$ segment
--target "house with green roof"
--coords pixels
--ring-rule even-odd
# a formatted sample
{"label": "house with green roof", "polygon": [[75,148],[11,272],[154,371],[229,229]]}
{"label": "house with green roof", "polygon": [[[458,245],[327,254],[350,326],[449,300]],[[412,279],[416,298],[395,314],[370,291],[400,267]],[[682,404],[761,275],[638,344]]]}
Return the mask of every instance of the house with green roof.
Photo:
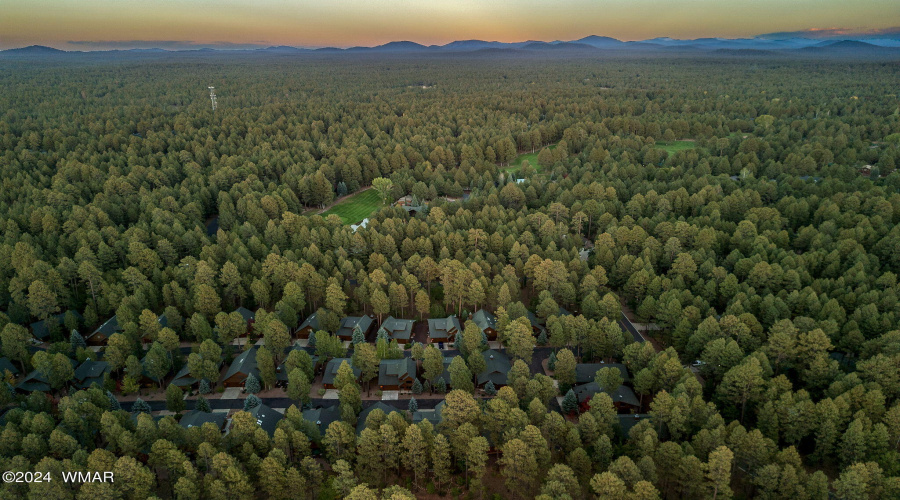
{"label": "house with green roof", "polygon": [[323,386],[327,389],[335,389],[334,383],[335,379],[342,362],[346,361],[353,371],[358,381],[362,371],[354,367],[353,367],[351,358],[333,358],[326,365],[323,375]]}
{"label": "house with green roof", "polygon": [[318,317],[318,313],[314,312],[304,320],[294,333],[297,338],[310,338],[308,337],[320,329]]}
{"label": "house with green roof", "polygon": [[416,378],[416,361],[409,357],[405,357],[400,359],[389,359],[380,361],[378,382],[380,390],[410,390]]}
{"label": "house with green roof", "polygon": [[389,340],[396,340],[400,344],[404,344],[409,343],[412,337],[413,326],[416,320],[402,319],[395,318],[390,316],[384,320],[379,331],[384,330],[386,333]]}
{"label": "house with green roof", "polygon": [[367,315],[358,316],[345,317],[341,319],[341,322],[336,334],[341,340],[348,341],[352,340],[353,333],[356,328],[360,329],[364,337],[368,336],[374,324],[374,317]]}
{"label": "house with green roof", "polygon": [[470,317],[470,321],[474,322],[489,340],[495,340],[497,336],[496,325],[497,327],[497,319],[495,316],[484,309],[480,309]]}
{"label": "house with green roof", "polygon": [[481,353],[486,363],[486,369],[477,375],[478,387],[483,386],[490,380],[496,388],[507,385],[507,376],[512,366],[510,359],[505,353],[497,350],[490,349]]}
{"label": "house with green roof", "polygon": [[77,325],[83,324],[84,318],[76,311],[70,310],[59,314],[51,316],[46,320],[42,320],[29,324],[34,338],[42,342],[50,341],[50,327],[49,322],[54,322],[58,331],[64,333],[66,329],[65,322],[65,317],[68,314],[75,318]]}
{"label": "house with green roof", "polygon": [[[611,398],[616,409],[621,413],[631,413],[639,410],[641,405],[638,398],[629,386],[621,385],[613,391],[605,391]],[[595,382],[591,382],[585,384],[577,385],[572,388],[580,405],[584,408],[588,407],[591,398],[598,394],[601,390],[600,386]]]}
{"label": "house with green roof", "polygon": [[340,405],[333,405],[333,406],[311,409],[306,410],[302,412],[303,418],[314,425],[318,430],[320,437],[324,437],[328,427],[332,423],[341,419],[340,409]]}
{"label": "house with green roof", "polygon": [[179,422],[181,426],[187,429],[195,427],[201,427],[206,423],[213,423],[220,431],[224,429],[226,421],[227,414],[223,412],[211,412],[209,413],[197,410],[193,410],[184,414]]}
{"label": "house with green roof", "polygon": [[580,363],[575,365],[576,379],[576,384],[585,384],[594,381],[598,371],[604,368],[613,368],[619,370],[622,379],[627,382],[631,379],[628,371],[624,364],[618,363],[600,363]]}
{"label": "house with green roof", "polygon": [[241,387],[251,373],[259,380],[260,376],[256,361],[257,346],[241,353],[240,355],[236,357],[222,378],[221,383],[226,387]]}
{"label": "house with green roof", "polygon": [[14,376],[18,376],[20,372],[18,368],[15,366],[11,360],[5,357],[0,357],[0,375],[4,374],[8,371]]}
{"label": "house with green roof", "polygon": [[440,318],[428,319],[428,340],[432,343],[449,343],[454,341],[456,336],[461,330],[461,326],[458,318],[454,315],[444,318]]}
{"label": "house with green roof", "polygon": [[73,384],[76,389],[87,389],[96,383],[99,387],[103,387],[104,375],[111,372],[109,364],[104,361],[94,361],[88,358],[76,368],[74,372],[74,379]]}
{"label": "house with green roof", "polygon": [[373,405],[363,409],[358,416],[356,430],[359,435],[366,427],[366,420],[371,413],[377,409],[382,411],[386,416],[393,412],[398,412],[402,411],[397,408],[386,404],[381,401],[377,401]]}
{"label": "house with green roof", "polygon": [[279,422],[284,418],[283,414],[271,408],[264,404],[260,404],[250,410],[249,413],[256,419],[256,423],[268,433],[270,437],[273,436]]}
{"label": "house with green roof", "polygon": [[91,345],[105,345],[109,337],[116,333],[119,333],[123,331],[118,322],[117,317],[115,314],[85,338],[86,342]]}
{"label": "house with green roof", "polygon": [[426,420],[432,423],[432,425],[436,426],[442,422],[442,411],[445,405],[445,401],[440,401],[433,410],[419,410],[413,413],[412,418],[412,423],[416,424]]}

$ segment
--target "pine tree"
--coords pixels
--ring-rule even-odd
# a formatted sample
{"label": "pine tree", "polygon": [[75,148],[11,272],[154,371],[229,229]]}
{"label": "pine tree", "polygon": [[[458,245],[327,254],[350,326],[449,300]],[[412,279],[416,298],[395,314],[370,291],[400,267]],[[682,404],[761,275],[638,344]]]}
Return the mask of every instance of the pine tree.
{"label": "pine tree", "polygon": [[417,410],[418,412],[418,405],[414,397],[411,397],[409,401],[408,408],[408,409],[411,414],[416,412]]}
{"label": "pine tree", "polygon": [[485,393],[490,396],[493,396],[497,394],[497,391],[495,386],[492,381],[489,380],[485,386],[484,389]]}
{"label": "pine tree", "polygon": [[255,394],[260,392],[261,388],[259,380],[251,373],[248,376],[245,382],[245,392],[251,394]]}
{"label": "pine tree", "polygon": [[435,392],[440,393],[446,393],[447,389],[447,386],[445,381],[443,377],[439,377],[435,383],[434,386]]}
{"label": "pine tree", "polygon": [[434,440],[432,450],[433,478],[439,490],[440,490],[445,478],[450,477],[452,471],[450,466],[452,466],[449,440],[442,434],[437,434]]}
{"label": "pine tree", "polygon": [[548,339],[546,330],[541,330],[541,332],[538,337],[537,342],[538,345],[542,346],[546,346],[548,343]]}
{"label": "pine tree", "polygon": [[180,413],[185,410],[184,392],[181,388],[173,384],[169,384],[166,390],[166,406],[167,410],[176,413]]}
{"label": "pine tree", "polygon": [[555,371],[556,367],[557,357],[555,351],[551,351],[551,352],[548,358],[548,369],[551,371]]}
{"label": "pine tree", "polygon": [[423,388],[422,384],[419,380],[417,377],[411,387],[412,393],[417,395],[422,394],[423,390]]}
{"label": "pine tree", "polygon": [[204,412],[211,413],[212,411],[209,401],[205,398],[201,396],[196,401],[195,410]]}
{"label": "pine tree", "polygon": [[109,407],[110,411],[114,411],[121,410],[121,406],[115,396],[109,390],[106,392],[109,402]]}
{"label": "pine tree", "polygon": [[132,406],[132,413],[141,413],[141,412],[150,414],[152,410],[149,404],[141,399],[142,398],[137,398]]}
{"label": "pine tree", "polygon": [[571,414],[577,411],[578,407],[578,401],[573,389],[569,389],[569,390],[564,397],[561,405],[563,412],[567,414]]}
{"label": "pine tree", "polygon": [[365,342],[365,338],[359,326],[358,325],[354,327],[352,334],[352,342],[354,345],[363,343]]}
{"label": "pine tree", "polygon": [[73,354],[80,348],[86,348],[87,345],[82,335],[78,331],[73,329],[70,335],[70,340],[71,350]]}
{"label": "pine tree", "polygon": [[209,382],[205,379],[201,379],[199,383],[199,393],[203,395],[209,394],[211,392],[211,388]]}
{"label": "pine tree", "polygon": [[251,394],[245,399],[244,403],[243,410],[248,411],[260,405],[261,401],[255,394]]}

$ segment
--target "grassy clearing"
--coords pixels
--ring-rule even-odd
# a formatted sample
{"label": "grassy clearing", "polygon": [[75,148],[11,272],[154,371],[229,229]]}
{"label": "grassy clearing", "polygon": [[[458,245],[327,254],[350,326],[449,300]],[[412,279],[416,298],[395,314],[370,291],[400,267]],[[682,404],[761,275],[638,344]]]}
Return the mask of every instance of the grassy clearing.
{"label": "grassy clearing", "polygon": [[[522,163],[527,160],[532,167],[539,173],[543,168],[538,164],[537,158],[540,150],[539,150],[534,153],[524,153],[518,156],[511,162],[509,166],[504,169],[507,172],[518,171],[521,167]],[[549,149],[555,149],[557,145],[549,145]]]}
{"label": "grassy clearing", "polygon": [[347,198],[332,207],[320,215],[326,217],[331,214],[335,214],[339,216],[345,224],[354,224],[361,221],[383,206],[383,204],[378,193],[375,189],[369,189]]}
{"label": "grassy clearing", "polygon": [[666,151],[670,156],[680,151],[688,150],[689,149],[693,149],[697,147],[695,141],[670,141],[672,142],[657,141],[655,146]]}

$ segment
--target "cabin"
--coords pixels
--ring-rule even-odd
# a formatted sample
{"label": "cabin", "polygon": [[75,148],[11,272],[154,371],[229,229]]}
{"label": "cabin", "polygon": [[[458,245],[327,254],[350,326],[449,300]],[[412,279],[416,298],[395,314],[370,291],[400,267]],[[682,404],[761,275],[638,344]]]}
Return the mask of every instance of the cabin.
{"label": "cabin", "polygon": [[271,438],[273,436],[279,422],[284,418],[283,414],[263,404],[260,404],[252,409],[248,412],[256,419],[256,423],[268,433]]}
{"label": "cabin", "polygon": [[74,377],[73,386],[77,389],[87,389],[96,383],[99,387],[103,387],[104,375],[110,373],[111,369],[108,363],[104,361],[94,361],[87,359],[76,368],[74,372]]}
{"label": "cabin", "polygon": [[581,363],[575,365],[576,379],[576,384],[586,384],[594,381],[598,371],[604,368],[614,368],[619,370],[623,381],[629,381],[630,379],[629,373],[624,364],[616,363]]}
{"label": "cabin", "polygon": [[105,345],[109,337],[116,333],[121,333],[123,330],[119,324],[116,316],[114,315],[94,331],[85,338],[86,343],[94,346]]}
{"label": "cabin", "polygon": [[225,428],[227,414],[223,412],[211,412],[209,413],[197,410],[191,410],[183,415],[179,423],[183,428],[188,429],[195,427],[201,427],[207,423],[212,423],[221,431]]}
{"label": "cabin", "polygon": [[482,387],[490,380],[496,388],[507,385],[507,375],[511,368],[512,364],[509,358],[505,353],[491,349],[482,352],[486,365],[486,369],[477,375],[477,386]]}
{"label": "cabin", "polygon": [[360,329],[364,337],[368,336],[374,324],[374,317],[367,315],[356,317],[346,317],[341,319],[340,326],[335,335],[342,340],[347,341],[352,340],[353,333],[356,328]]}
{"label": "cabin", "polygon": [[442,373],[436,377],[432,382],[431,382],[433,388],[439,379],[443,379],[449,391],[451,387],[451,376],[449,371],[449,367],[456,355],[446,356],[446,354],[443,358],[443,365],[444,369]]}
{"label": "cabin", "polygon": [[470,321],[474,322],[486,336],[488,340],[495,340],[497,337],[496,325],[497,327],[497,318],[492,314],[483,309],[479,309],[475,314],[470,317]]}
{"label": "cabin", "polygon": [[242,307],[238,307],[234,312],[238,312],[244,320],[246,324],[246,331],[241,336],[247,335],[253,328],[253,324],[255,321],[255,313],[246,308]]}
{"label": "cabin", "polygon": [[[289,373],[284,361],[276,367],[276,386],[283,387],[287,387]],[[318,371],[319,365],[319,356],[311,356],[313,364],[313,371],[314,375]],[[288,353],[297,347],[293,347],[286,352]],[[287,356],[285,355],[285,360]]]}
{"label": "cabin", "polygon": [[295,336],[298,338],[310,338],[308,337],[320,329],[318,317],[318,313],[315,312],[305,319],[303,323],[299,326],[295,332]]}
{"label": "cabin", "polygon": [[428,319],[428,341],[432,343],[450,343],[454,341],[456,336],[461,330],[461,326],[458,318],[454,315],[446,318]]}
{"label": "cabin", "polygon": [[648,414],[622,414],[617,416],[618,418],[618,422],[619,432],[622,439],[628,439],[630,430],[637,425],[642,421],[647,420],[652,420],[652,417]]}
{"label": "cabin", "polygon": [[327,363],[323,376],[323,387],[327,389],[335,389],[334,383],[337,373],[342,363],[346,361],[353,371],[358,381],[362,371],[352,366],[352,360],[349,358],[333,358]]}
{"label": "cabin", "polygon": [[18,376],[20,372],[18,368],[13,364],[11,360],[5,357],[0,357],[0,375],[3,375],[5,379],[6,372],[8,372],[14,377]]}
{"label": "cabin", "polygon": [[540,321],[538,317],[531,311],[527,311],[526,315],[531,324],[532,329],[534,334],[539,336],[542,333],[546,333],[546,329],[544,325]]}
{"label": "cabin", "polygon": [[[619,413],[632,413],[638,411],[641,405],[639,400],[631,388],[621,384],[615,391],[607,391]],[[573,390],[583,411],[589,408],[590,399],[601,391],[600,386],[595,382],[588,383],[574,386]]]}
{"label": "cabin", "polygon": [[327,407],[306,410],[302,412],[303,418],[315,425],[318,430],[320,438],[325,436],[328,426],[332,423],[341,419],[340,405],[335,405]]}
{"label": "cabin", "polygon": [[[38,391],[45,392],[50,392],[52,388],[47,378],[44,374],[37,370],[34,370],[23,377],[23,378],[14,388],[15,390],[26,393]],[[78,364],[76,360],[69,359],[74,371]]]}
{"label": "cabin", "polygon": [[378,382],[380,390],[410,390],[416,378],[416,361],[409,357],[405,357],[401,359],[397,359],[381,360],[379,368]]}
{"label": "cabin", "polygon": [[46,342],[51,340],[51,330],[55,328],[59,332],[63,333],[67,328],[65,321],[66,315],[70,315],[75,319],[76,325],[68,325],[74,328],[84,323],[84,319],[80,314],[75,311],[70,310],[63,313],[51,316],[47,320],[43,320],[36,322],[30,324],[33,337],[40,342]]}
{"label": "cabin", "polygon": [[417,424],[427,419],[434,427],[440,424],[442,420],[442,411],[445,405],[445,401],[440,401],[433,410],[419,410],[413,413],[412,418],[412,423]]}
{"label": "cabin", "polygon": [[387,333],[388,340],[395,340],[400,344],[405,344],[409,343],[412,337],[412,332],[415,321],[406,319],[400,319],[389,316],[382,324],[379,333],[382,329]]}
{"label": "cabin", "polygon": [[231,365],[221,380],[221,383],[226,387],[241,387],[249,376],[252,373],[257,379],[261,378],[257,367],[256,360],[257,347],[253,347],[243,352],[235,358]]}

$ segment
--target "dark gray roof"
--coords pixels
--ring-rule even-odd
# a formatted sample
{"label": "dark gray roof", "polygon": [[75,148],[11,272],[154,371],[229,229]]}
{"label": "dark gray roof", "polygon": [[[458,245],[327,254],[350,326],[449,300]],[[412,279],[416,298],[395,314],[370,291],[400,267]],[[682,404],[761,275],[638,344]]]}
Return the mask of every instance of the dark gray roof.
{"label": "dark gray roof", "polygon": [[80,365],[74,370],[75,386],[80,389],[86,389],[95,383],[102,385],[104,374],[111,371],[108,363],[104,361],[97,361],[87,360]]}
{"label": "dark gray roof", "polygon": [[575,370],[576,372],[576,384],[585,384],[594,381],[597,371],[604,368],[615,368],[619,370],[624,381],[629,381],[630,377],[625,365],[618,363],[584,363],[580,364],[576,364]]}
{"label": "dark gray roof", "polygon": [[368,316],[365,315],[357,317],[346,317],[342,318],[339,329],[336,334],[340,337],[352,337],[353,331],[357,325],[365,335],[370,328],[374,320]]}
{"label": "dark gray roof", "polygon": [[324,436],[329,425],[333,422],[340,420],[340,405],[334,405],[329,407],[310,409],[302,412],[304,418],[318,427],[320,436]]}
{"label": "dark gray roof", "polygon": [[388,385],[398,385],[404,380],[414,379],[416,376],[416,362],[410,357],[406,357],[399,359],[381,360],[379,370],[378,384],[381,386]]}
{"label": "dark gray roof", "polygon": [[199,427],[208,422],[215,424],[220,430],[224,425],[228,414],[220,412],[213,412],[209,413],[197,410],[193,410],[184,414],[184,415],[179,422],[181,426],[186,428]]}
{"label": "dark gray roof", "polygon": [[228,379],[238,373],[243,374],[245,378],[252,373],[258,380],[260,376],[257,366],[256,359],[257,347],[253,346],[250,350],[245,351],[235,358],[222,380]]}
{"label": "dark gray roof", "polygon": [[488,380],[492,381],[495,386],[502,385],[507,385],[507,375],[513,365],[505,353],[491,349],[482,352],[486,365],[486,369],[477,375],[478,385],[486,384]]}
{"label": "dark gray roof", "polygon": [[334,358],[328,362],[328,363],[323,374],[323,384],[333,384],[338,371],[343,361],[346,361],[353,371],[354,375],[358,378],[362,371],[354,367],[353,367],[351,358]]}
{"label": "dark gray roof", "polygon": [[249,413],[255,417],[257,424],[261,427],[271,436],[273,435],[279,421],[283,420],[283,414],[278,412],[271,408],[263,404],[259,404],[259,405],[251,409]]}
{"label": "dark gray roof", "polygon": [[[640,406],[640,402],[631,388],[621,384],[615,391],[607,392],[610,396],[614,403],[620,403],[632,406]],[[585,402],[600,392],[600,386],[595,382],[574,386],[573,390],[579,402]]]}
{"label": "dark gray roof", "polygon": [[497,320],[495,316],[484,309],[480,309],[473,315],[471,320],[483,331],[489,328],[495,329]]}
{"label": "dark gray roof", "polygon": [[191,376],[188,364],[186,363],[179,371],[170,383],[174,385],[180,387],[187,387],[191,386],[199,381],[199,380]]}
{"label": "dark gray roof", "polygon": [[387,332],[389,339],[408,340],[411,338],[413,325],[415,321],[406,319],[400,319],[389,316],[382,324],[381,328]]}
{"label": "dark gray roof", "polygon": [[[50,333],[45,320],[41,320],[30,324],[31,329],[34,337],[40,340],[46,339],[50,334]],[[79,323],[83,322],[83,317],[76,311],[70,310],[53,316],[57,321],[59,325],[63,325],[66,312],[71,312],[79,321]]]}
{"label": "dark gray roof", "polygon": [[19,369],[15,366],[13,364],[8,358],[4,357],[0,357],[0,375],[8,371],[14,375],[19,375]]}
{"label": "dark gray roof", "polygon": [[163,328],[167,328],[168,326],[168,319],[165,314],[163,314],[158,317],[158,322],[162,329]]}
{"label": "dark gray roof", "polygon": [[93,332],[85,338],[89,338],[99,333],[104,335],[107,338],[116,333],[123,331],[119,324],[117,320],[117,316],[114,315],[110,318]]}
{"label": "dark gray roof", "polygon": [[445,339],[449,339],[450,332],[453,332],[454,335],[462,329],[458,318],[454,315],[446,318],[429,319],[428,322],[429,338],[441,341]]}
{"label": "dark gray roof", "polygon": [[418,423],[424,420],[428,420],[435,426],[439,424],[442,420],[442,410],[445,404],[445,401],[440,401],[433,410],[420,410],[413,413],[412,420],[414,424]]}
{"label": "dark gray roof", "polygon": [[305,320],[298,328],[298,330],[302,330],[307,327],[310,327],[313,331],[317,331],[320,329],[319,324],[317,313],[313,313],[308,317]]}
{"label": "dark gray roof", "polygon": [[617,415],[618,419],[620,433],[623,438],[627,438],[630,430],[641,421],[646,420],[653,420],[649,414],[621,414]]}
{"label": "dark gray roof", "polygon": [[[47,379],[39,370],[33,370],[24,377],[15,387],[15,389],[27,392],[41,391],[45,392],[49,392],[51,388]],[[78,364],[76,360],[69,359],[73,369],[74,370]]]}
{"label": "dark gray roof", "polygon": [[255,313],[246,308],[242,307],[238,307],[234,312],[238,312],[243,318],[245,321],[249,321],[255,319]]}

